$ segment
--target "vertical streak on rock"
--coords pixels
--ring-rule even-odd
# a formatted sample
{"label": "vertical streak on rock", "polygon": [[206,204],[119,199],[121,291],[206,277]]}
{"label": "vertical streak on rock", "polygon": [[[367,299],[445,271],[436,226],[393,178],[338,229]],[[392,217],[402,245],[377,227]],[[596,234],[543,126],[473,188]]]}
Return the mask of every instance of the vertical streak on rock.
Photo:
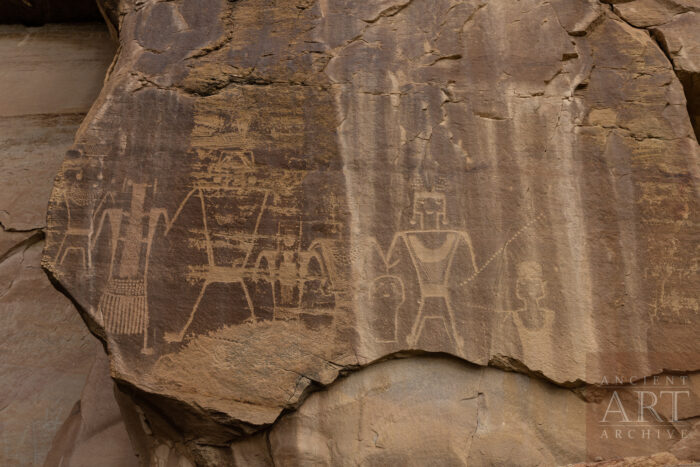
{"label": "vertical streak on rock", "polygon": [[[349,112],[345,94],[335,88],[335,99],[341,123],[338,134],[340,153],[343,160],[343,173],[346,186],[350,228],[349,246],[352,284],[360,284],[365,281],[364,274],[368,266],[363,262],[366,257],[363,252],[368,246],[362,242],[362,211],[371,212],[372,206],[364,201],[374,197],[372,186],[366,187],[362,194],[357,192],[363,185],[359,179],[357,167],[362,165],[362,161],[356,151],[366,145],[372,145],[373,135],[352,132],[352,125],[353,115],[374,115],[373,109],[363,108],[357,109],[353,112]],[[374,353],[371,348],[371,343],[367,341],[369,325],[367,318],[369,311],[366,304],[360,298],[357,290],[352,292],[353,302],[353,311],[357,321],[357,331],[358,339],[356,352],[361,363],[366,363]],[[369,103],[361,101],[360,106],[369,105]]]}

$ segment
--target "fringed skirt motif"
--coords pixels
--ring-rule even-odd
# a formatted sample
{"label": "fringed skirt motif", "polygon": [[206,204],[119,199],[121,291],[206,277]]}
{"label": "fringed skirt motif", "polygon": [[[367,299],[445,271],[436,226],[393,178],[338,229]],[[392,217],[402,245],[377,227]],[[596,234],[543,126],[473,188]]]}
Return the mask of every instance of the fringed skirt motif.
{"label": "fringed skirt motif", "polygon": [[106,331],[113,334],[126,334],[130,335],[143,334],[146,330],[148,323],[147,300],[144,281],[140,279],[111,279],[101,297],[98,308],[102,314]]}

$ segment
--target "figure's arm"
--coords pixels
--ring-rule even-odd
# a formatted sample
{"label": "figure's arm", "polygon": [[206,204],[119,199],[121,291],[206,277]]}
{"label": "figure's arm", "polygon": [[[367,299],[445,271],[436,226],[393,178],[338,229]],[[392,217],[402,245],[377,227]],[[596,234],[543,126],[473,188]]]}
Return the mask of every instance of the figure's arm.
{"label": "figure's arm", "polygon": [[[258,255],[256,259],[255,263],[253,267],[252,278],[255,282],[259,279],[260,269],[261,262],[264,256],[264,251],[261,251]],[[269,265],[269,260],[268,263]]]}
{"label": "figure's arm", "polygon": [[469,252],[473,268],[475,275],[479,270],[476,261],[475,256],[474,249],[469,235],[465,232],[460,231],[459,234],[462,239],[467,245]]}
{"label": "figure's arm", "polygon": [[105,208],[106,203],[108,198],[111,199],[112,205],[114,205],[115,200],[113,192],[109,191],[103,195],[92,214],[91,224],[92,222],[93,226],[95,221],[99,216],[103,221],[105,214],[109,209]]}
{"label": "figure's arm", "polygon": [[101,231],[103,227],[104,221],[109,212],[109,210],[105,210],[102,214],[96,231],[92,237],[92,238],[89,245],[90,250],[93,250],[95,246],[96,242],[100,235]]}
{"label": "figure's arm", "polygon": [[[109,217],[112,224],[112,229],[113,241],[117,242],[116,238],[119,234],[117,226],[117,232],[113,231],[115,230],[114,222],[115,223],[119,224],[122,216],[122,210],[114,208],[105,209],[100,217],[99,224],[97,227],[97,229],[92,236],[92,239],[89,246],[91,250],[94,249],[98,239],[100,238],[104,224],[106,218]],[[94,229],[94,221],[92,226]],[[115,215],[117,220],[115,222]]]}
{"label": "figure's arm", "polygon": [[396,259],[395,261],[390,264],[389,263],[392,257],[395,253],[397,248],[398,248],[398,244],[399,240],[403,239],[403,233],[396,233],[393,238],[384,261],[388,272],[392,268],[394,267],[400,262],[401,258]]}
{"label": "figure's arm", "polygon": [[308,251],[311,253],[311,257],[309,259],[308,263],[309,265],[312,259],[316,259],[317,262],[320,268],[320,273],[322,277],[329,278],[328,269],[325,258],[327,256],[324,254],[323,245],[317,240],[311,244]]}
{"label": "figure's arm", "polygon": [[149,232],[151,228],[155,231],[157,224],[162,216],[166,229],[167,229],[170,223],[168,214],[166,208],[154,208],[150,210],[149,221]]}
{"label": "figure's arm", "polygon": [[146,254],[145,273],[147,276],[150,263],[151,262],[147,259],[150,258],[151,251],[153,244],[153,240],[160,217],[163,216],[167,229],[168,218],[167,211],[163,208],[152,208],[149,213],[148,234],[146,241],[147,249]]}
{"label": "figure's arm", "polygon": [[263,260],[266,260],[269,274],[271,277],[274,275],[275,261],[276,261],[275,254],[270,254],[270,250],[262,250],[258,255],[254,267],[256,271],[259,271]]}
{"label": "figure's arm", "polygon": [[196,188],[191,190],[180,204],[173,217],[173,218],[168,221],[167,218],[167,211],[165,216],[166,220],[166,226],[165,235],[167,235],[182,211],[184,207],[189,200],[194,194],[197,189]]}
{"label": "figure's arm", "polygon": [[[256,270],[260,269],[261,262],[264,256],[264,252],[261,252],[258,256],[255,263],[254,267]],[[268,263],[269,265],[269,260]]]}
{"label": "figure's arm", "polygon": [[65,206],[67,215],[67,228],[70,228],[72,224],[71,223],[71,212],[67,193],[65,187],[62,193],[63,201],[63,202]]}
{"label": "figure's arm", "polygon": [[149,214],[149,218],[147,240],[147,258],[150,253],[154,236],[157,228],[158,222],[162,215],[167,229],[168,219],[167,211],[163,208],[155,208],[150,210]]}

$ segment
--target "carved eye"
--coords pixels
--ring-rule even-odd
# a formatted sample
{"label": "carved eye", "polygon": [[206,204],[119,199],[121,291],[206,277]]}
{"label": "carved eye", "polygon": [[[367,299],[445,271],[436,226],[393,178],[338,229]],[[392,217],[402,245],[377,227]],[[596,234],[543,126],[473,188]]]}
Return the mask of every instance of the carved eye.
{"label": "carved eye", "polygon": [[82,171],[78,171],[80,172],[77,172],[75,176],[76,180],[82,180],[83,176],[83,175]]}

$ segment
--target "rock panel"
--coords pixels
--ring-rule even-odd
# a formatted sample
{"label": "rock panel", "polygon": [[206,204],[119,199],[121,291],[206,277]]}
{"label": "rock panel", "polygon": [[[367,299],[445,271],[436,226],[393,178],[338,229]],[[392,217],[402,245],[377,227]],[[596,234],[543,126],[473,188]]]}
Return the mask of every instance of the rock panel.
{"label": "rock panel", "polygon": [[44,267],[75,301],[92,331],[106,342],[117,381],[152,422],[165,460],[175,450],[214,464],[222,445],[270,426],[284,410],[297,408],[310,392],[375,361],[407,353],[434,352],[533,375],[568,388],[597,382],[606,374],[648,375],[697,369],[700,362],[693,335],[698,323],[697,147],[680,82],[667,57],[648,32],[631,26],[598,2],[494,1],[276,1],[265,3],[204,0],[193,2],[123,2],[120,6],[120,51],[109,79],[59,172],[51,199]]}

